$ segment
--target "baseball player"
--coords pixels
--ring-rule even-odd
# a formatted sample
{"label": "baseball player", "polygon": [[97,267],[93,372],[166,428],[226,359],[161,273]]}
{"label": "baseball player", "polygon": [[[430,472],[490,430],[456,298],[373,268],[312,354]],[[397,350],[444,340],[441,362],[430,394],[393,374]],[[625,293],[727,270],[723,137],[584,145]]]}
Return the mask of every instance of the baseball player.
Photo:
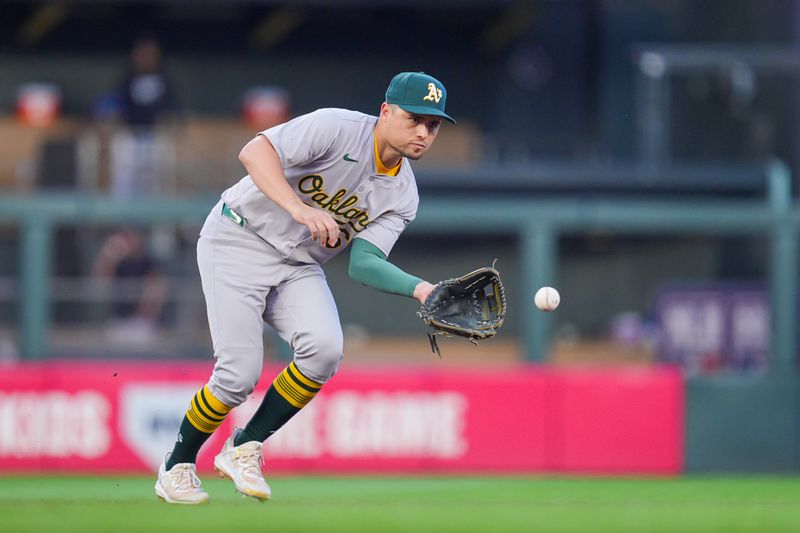
{"label": "baseball player", "polygon": [[337,309],[321,266],[351,244],[349,274],[352,279],[385,292],[408,296],[423,302],[435,285],[408,274],[386,260],[399,235],[416,216],[419,196],[409,161],[422,157],[436,138],[442,119],[455,123],[445,112],[446,90],[440,81],[422,72],[403,72],[391,79],[378,117],[343,109],[323,108],[260,133],[243,148],[239,157],[249,174],[223,193],[206,220],[198,239],[197,254],[216,362],[208,383],[194,395],[180,428],[176,444],[160,466],[155,491],[167,503],[202,504],[209,498],[195,472],[197,451],[233,408],[243,403],[255,387],[263,367],[263,320],[270,324],[293,348],[293,361],[274,379],[256,413],[244,428],[236,428],[214,460],[215,471],[233,481],[238,492],[266,501],[271,491],[262,474],[262,443],[312,400],[335,373],[343,356],[343,337]]}

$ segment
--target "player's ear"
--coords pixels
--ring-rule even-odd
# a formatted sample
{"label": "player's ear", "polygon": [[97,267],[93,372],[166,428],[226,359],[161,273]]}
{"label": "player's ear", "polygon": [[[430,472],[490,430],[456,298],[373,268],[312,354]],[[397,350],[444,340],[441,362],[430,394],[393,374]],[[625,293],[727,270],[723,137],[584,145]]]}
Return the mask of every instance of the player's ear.
{"label": "player's ear", "polygon": [[380,109],[380,118],[384,119],[388,119],[389,115],[391,115],[392,111],[392,109],[391,105],[386,102],[383,102]]}

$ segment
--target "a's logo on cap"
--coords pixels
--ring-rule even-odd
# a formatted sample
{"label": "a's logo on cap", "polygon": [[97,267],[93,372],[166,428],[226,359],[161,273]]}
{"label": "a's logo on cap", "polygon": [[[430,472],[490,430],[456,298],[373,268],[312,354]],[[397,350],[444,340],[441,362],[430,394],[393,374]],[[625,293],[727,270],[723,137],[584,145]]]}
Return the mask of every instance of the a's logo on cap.
{"label": "a's logo on cap", "polygon": [[433,82],[429,82],[427,88],[428,86],[429,93],[423,97],[423,100],[432,101],[438,104],[440,102],[442,95],[442,90],[437,88]]}

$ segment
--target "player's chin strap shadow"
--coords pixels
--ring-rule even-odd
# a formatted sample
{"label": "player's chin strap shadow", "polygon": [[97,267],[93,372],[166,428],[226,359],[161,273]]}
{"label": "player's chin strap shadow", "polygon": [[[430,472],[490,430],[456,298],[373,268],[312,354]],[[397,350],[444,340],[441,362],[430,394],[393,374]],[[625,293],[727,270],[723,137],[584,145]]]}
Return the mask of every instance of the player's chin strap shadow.
{"label": "player's chin strap shadow", "polygon": [[[445,332],[433,330],[426,332],[431,346],[432,350],[441,360],[442,356],[436,337],[437,336],[455,337],[454,336]],[[468,340],[477,347],[478,343],[475,339],[469,338]]]}

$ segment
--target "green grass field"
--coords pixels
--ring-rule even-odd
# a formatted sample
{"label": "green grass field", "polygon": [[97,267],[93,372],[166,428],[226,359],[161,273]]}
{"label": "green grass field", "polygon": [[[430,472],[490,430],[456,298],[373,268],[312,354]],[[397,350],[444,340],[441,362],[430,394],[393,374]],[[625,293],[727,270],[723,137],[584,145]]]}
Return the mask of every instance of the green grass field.
{"label": "green grass field", "polygon": [[204,483],[212,502],[200,507],[167,505],[155,497],[151,477],[62,477],[12,476],[0,478],[0,531],[155,531],[162,533],[173,531],[415,531],[610,531],[720,531],[800,531],[800,479],[784,477],[691,477],[672,479],[619,478],[502,477],[272,477],[273,499],[265,504],[233,493],[231,482],[207,476]]}

